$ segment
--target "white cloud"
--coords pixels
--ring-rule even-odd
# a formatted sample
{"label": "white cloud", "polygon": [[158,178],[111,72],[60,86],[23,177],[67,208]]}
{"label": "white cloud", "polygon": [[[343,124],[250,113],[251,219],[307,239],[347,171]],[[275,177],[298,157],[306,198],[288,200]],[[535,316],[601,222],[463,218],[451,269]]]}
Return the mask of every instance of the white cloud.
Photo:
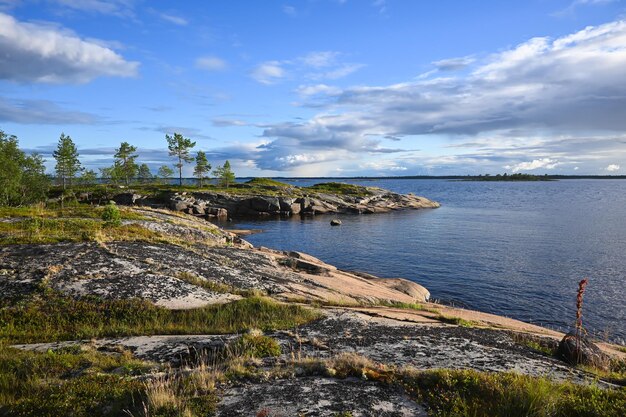
{"label": "white cloud", "polygon": [[81,39],[76,35],[65,30],[47,25],[21,22],[6,14],[0,13],[0,79],[22,82],[61,83],[84,83],[101,76],[131,77],[136,75],[139,63],[127,61],[113,50],[98,43]]}
{"label": "white cloud", "polygon": [[305,65],[310,67],[317,68],[327,67],[335,64],[339,53],[334,51],[320,51],[316,52],[310,52],[299,59]]}
{"label": "white cloud", "polygon": [[355,72],[365,66],[362,64],[343,64],[329,71],[317,73],[309,74],[308,77],[312,79],[329,79],[333,80],[345,77]]}
{"label": "white cloud", "polygon": [[268,61],[259,65],[252,71],[251,75],[257,82],[268,85],[273,84],[283,79],[286,75],[286,71],[282,68],[282,64],[278,61]]}
{"label": "white cloud", "polygon": [[546,169],[550,170],[555,168],[559,165],[559,161],[549,158],[544,158],[540,159],[536,159],[532,161],[528,162],[523,162],[512,166],[508,165],[503,167],[514,172],[533,170],[540,169]]}
{"label": "white cloud", "polygon": [[223,59],[213,56],[204,56],[206,57],[201,57],[196,60],[195,65],[197,68],[209,71],[219,71],[223,70],[227,68],[227,63]]}
{"label": "white cloud", "polygon": [[188,25],[188,21],[185,18],[178,16],[166,13],[159,13],[159,16],[164,20],[179,26],[184,26]]}
{"label": "white cloud", "polygon": [[296,90],[297,94],[303,97],[307,97],[316,95],[320,94],[333,95],[338,94],[342,91],[337,87],[335,87],[324,84],[318,84],[314,85],[300,85]]}
{"label": "white cloud", "polygon": [[288,60],[277,60],[267,61],[259,65],[252,71],[251,76],[259,82],[265,84],[273,84],[286,77],[288,71],[294,77],[300,77],[312,80],[333,80],[345,77],[353,73],[363,67],[363,64],[341,62],[339,58],[342,54],[335,51],[316,51]]}
{"label": "white cloud", "polygon": [[610,172],[614,172],[620,170],[620,165],[616,164],[611,164],[606,167],[606,170]]}
{"label": "white cloud", "polygon": [[133,0],[48,0],[48,1],[69,9],[84,12],[111,15],[121,17],[130,17],[134,16],[133,8],[135,1]]}
{"label": "white cloud", "polygon": [[[312,107],[321,109],[317,115],[299,123],[277,123],[266,128],[263,135],[272,141],[266,148],[268,152],[294,154],[293,149],[302,148],[314,151],[331,149],[346,150],[355,154],[370,152],[399,152],[381,148],[380,143],[386,136],[395,137],[402,136],[404,146],[411,141],[414,145],[424,138],[445,138],[449,145],[460,139],[472,144],[465,146],[457,158],[451,158],[444,164],[460,166],[487,164],[497,170],[506,165],[520,169],[567,169],[579,164],[581,171],[589,172],[606,167],[612,159],[626,154],[624,134],[626,130],[626,70],[626,22],[621,20],[594,27],[589,27],[573,34],[554,39],[543,37],[533,38],[515,47],[474,62],[473,71],[463,75],[419,79],[386,86],[359,86],[340,90],[323,84],[301,86],[296,91]],[[263,163],[270,163],[269,158],[263,158]]]}

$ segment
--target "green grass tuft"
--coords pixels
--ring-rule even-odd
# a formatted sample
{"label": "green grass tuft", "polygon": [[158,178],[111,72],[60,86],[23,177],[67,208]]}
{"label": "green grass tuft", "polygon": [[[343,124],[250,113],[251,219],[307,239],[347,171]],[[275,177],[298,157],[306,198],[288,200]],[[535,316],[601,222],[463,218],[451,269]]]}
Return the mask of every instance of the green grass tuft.
{"label": "green grass tuft", "polygon": [[13,343],[26,343],[138,335],[171,334],[219,334],[243,332],[255,328],[264,330],[285,329],[292,328],[321,317],[318,312],[304,307],[279,303],[268,298],[258,297],[251,297],[227,304],[206,306],[202,308],[187,310],[170,310],[155,306],[146,301],[134,300],[103,300],[93,297],[87,297],[76,299],[60,295],[52,291],[47,291],[46,295],[0,308],[0,339]]}

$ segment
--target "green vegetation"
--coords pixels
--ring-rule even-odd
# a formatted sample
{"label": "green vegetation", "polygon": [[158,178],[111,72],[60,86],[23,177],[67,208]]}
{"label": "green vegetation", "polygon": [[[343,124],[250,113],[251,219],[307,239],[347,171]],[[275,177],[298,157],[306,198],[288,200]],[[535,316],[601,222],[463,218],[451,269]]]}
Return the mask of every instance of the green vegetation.
{"label": "green vegetation", "polygon": [[61,182],[63,189],[65,189],[67,185],[71,186],[74,178],[81,169],[81,165],[78,157],[79,155],[75,145],[70,136],[67,136],[63,133],[61,133],[56,150],[52,153],[56,161],[55,170],[59,181]]}
{"label": "green vegetation", "polygon": [[30,416],[37,417],[52,417],[64,415],[81,416],[90,416],[94,415],[111,416],[121,415],[124,410],[134,408],[134,399],[140,399],[143,386],[140,382],[128,377],[144,372],[153,366],[134,359],[131,354],[125,351],[114,355],[99,353],[92,348],[78,346],[49,351],[45,353],[27,352],[5,346],[0,344],[0,415]]}
{"label": "green vegetation", "polygon": [[494,176],[488,174],[465,178],[462,180],[471,181],[551,181],[555,180],[546,175],[542,176],[530,174],[516,173],[510,175],[506,173],[502,174],[498,174]]}
{"label": "green vegetation", "polygon": [[159,167],[158,172],[157,174],[159,178],[166,180],[169,180],[174,174],[173,170],[164,164],[163,166]]}
{"label": "green vegetation", "polygon": [[245,184],[252,186],[265,187],[270,187],[291,188],[295,188],[292,185],[278,181],[268,178],[255,177],[245,182]]}
{"label": "green vegetation", "polygon": [[104,300],[92,297],[77,299],[63,296],[47,288],[41,295],[2,306],[0,310],[0,338],[11,343],[31,343],[38,342],[138,335],[167,334],[220,334],[241,332],[251,329],[273,330],[291,328],[321,317],[313,310],[299,306],[278,303],[268,298],[252,297],[221,305],[210,305],[202,308],[187,310],[170,310],[155,306],[149,302],[137,300]]}
{"label": "green vegetation", "polygon": [[147,164],[144,163],[139,166],[137,174],[137,177],[140,183],[145,184],[149,183],[154,177],[149,168]]}
{"label": "green vegetation", "polygon": [[138,156],[136,153],[137,148],[131,145],[127,142],[121,142],[120,147],[115,150],[114,159],[114,165],[113,170],[123,179],[125,184],[129,185],[131,180],[137,175],[138,170],[138,166],[135,161]]}
{"label": "green vegetation", "polygon": [[198,180],[198,187],[202,188],[204,180],[208,179],[207,174],[211,171],[211,166],[208,161],[205,152],[201,151],[198,151],[195,159],[196,163],[194,170],[194,175]]}
{"label": "green vegetation", "polygon": [[308,187],[302,189],[304,190],[314,192],[333,194],[347,195],[358,196],[368,196],[373,194],[366,187],[362,186],[344,183],[332,182],[327,183],[321,183]]}
{"label": "green vegetation", "polygon": [[190,149],[194,147],[196,143],[178,133],[174,133],[173,137],[166,134],[166,138],[168,145],[169,155],[175,157],[177,161],[175,165],[179,171],[179,185],[182,186],[182,169],[185,163],[193,162],[193,157],[191,157],[189,153]]}
{"label": "green vegetation", "polygon": [[444,323],[456,325],[458,326],[470,328],[479,325],[479,323],[474,321],[468,320],[463,319],[459,317],[448,316],[441,314],[440,313],[437,317],[438,320]]}
{"label": "green vegetation", "polygon": [[216,168],[213,173],[217,180],[218,186],[227,188],[236,181],[235,175],[231,169],[230,163],[227,159],[222,167]]}
{"label": "green vegetation", "polygon": [[102,219],[105,223],[105,226],[111,227],[114,226],[121,226],[122,222],[121,221],[121,214],[119,209],[112,200],[110,203],[106,205],[103,211],[102,215]]}
{"label": "green vegetation", "polygon": [[342,355],[326,360],[304,360],[294,362],[294,366],[300,367],[310,374],[321,374],[338,378],[353,377],[376,381],[380,383],[402,386],[411,397],[428,407],[429,415],[437,417],[530,417],[621,417],[626,406],[626,389],[604,389],[597,386],[553,381],[546,378],[528,376],[515,373],[493,373],[470,370],[437,370],[421,371],[405,368],[397,369],[374,363],[365,357],[351,353]]}
{"label": "green vegetation", "polygon": [[19,145],[17,137],[7,135],[0,129],[0,206],[17,206],[36,203],[45,199],[48,191],[50,181],[45,174],[45,168],[43,159],[38,155],[27,156],[23,151],[19,149]]}
{"label": "green vegetation", "polygon": [[244,358],[253,358],[276,357],[281,354],[281,349],[279,343],[274,339],[255,332],[251,332],[240,337],[235,342],[231,343],[228,349],[232,356]]}
{"label": "green vegetation", "polygon": [[580,385],[568,382],[555,382],[545,378],[532,377],[513,373],[486,373],[468,370],[441,370],[428,372],[407,371],[398,378],[407,391],[418,400],[426,402],[433,416],[450,417],[491,417],[495,416],[512,417],[520,416],[555,417],[621,417],[626,407],[626,390],[602,389],[593,385]]}

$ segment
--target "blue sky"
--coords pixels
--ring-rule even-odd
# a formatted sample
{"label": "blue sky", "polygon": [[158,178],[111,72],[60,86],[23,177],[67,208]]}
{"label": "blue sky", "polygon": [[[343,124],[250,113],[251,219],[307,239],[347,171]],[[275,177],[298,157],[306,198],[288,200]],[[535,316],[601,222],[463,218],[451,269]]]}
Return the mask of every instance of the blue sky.
{"label": "blue sky", "polygon": [[439,175],[514,172],[592,174],[626,174],[626,2],[616,0],[440,1],[361,0],[243,1],[53,0],[0,0],[0,130],[17,135],[24,149],[43,154],[48,160],[61,132],[69,134],[78,145],[84,165],[94,169],[112,164],[112,151],[122,140],[138,146],[141,160],[153,168],[171,163],[166,151],[165,134],[178,132],[198,142],[196,149],[205,150],[215,166],[228,158],[239,176]]}

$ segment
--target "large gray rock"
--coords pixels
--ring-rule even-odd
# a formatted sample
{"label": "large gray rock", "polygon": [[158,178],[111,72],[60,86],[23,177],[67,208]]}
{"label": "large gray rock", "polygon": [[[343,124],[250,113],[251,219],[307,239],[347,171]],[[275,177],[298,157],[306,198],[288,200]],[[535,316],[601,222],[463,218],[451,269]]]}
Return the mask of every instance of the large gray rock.
{"label": "large gray rock", "polygon": [[573,365],[586,365],[601,369],[605,369],[608,365],[609,359],[600,349],[598,346],[585,336],[578,336],[572,331],[565,335],[559,344],[558,353],[565,361]]}
{"label": "large gray rock", "polygon": [[292,210],[292,206],[294,202],[295,199],[292,198],[282,197],[280,199],[279,197],[279,202],[280,210],[282,211],[286,211],[291,212]]}
{"label": "large gray rock", "polygon": [[265,212],[270,213],[280,211],[281,208],[279,199],[274,197],[256,196],[248,200],[249,207],[255,211],[260,212]]}

